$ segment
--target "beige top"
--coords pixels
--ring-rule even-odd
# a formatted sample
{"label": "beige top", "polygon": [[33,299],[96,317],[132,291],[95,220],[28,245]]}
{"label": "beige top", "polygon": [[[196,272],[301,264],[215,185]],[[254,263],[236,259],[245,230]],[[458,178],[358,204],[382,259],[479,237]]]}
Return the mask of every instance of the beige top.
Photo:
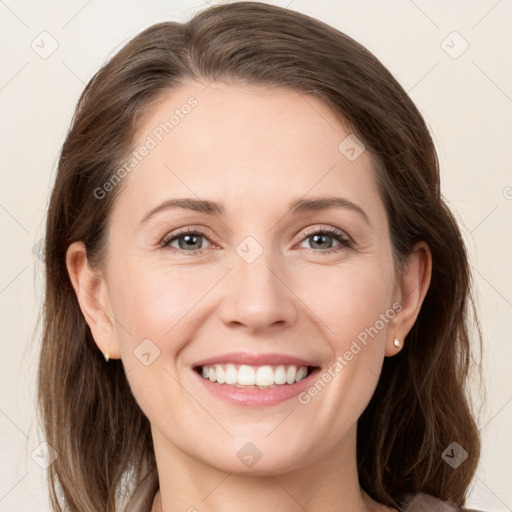
{"label": "beige top", "polygon": [[424,493],[418,493],[401,504],[403,505],[403,512],[483,512],[478,510],[462,508],[447,503],[431,495]]}
{"label": "beige top", "polygon": [[[401,504],[400,512],[484,512],[472,509],[460,508],[445,502],[431,495],[424,493],[418,493],[413,496],[405,499]],[[138,491],[134,494],[130,503],[122,512],[151,512],[152,507],[155,495],[157,491],[158,482],[148,480],[144,484],[139,487]]]}

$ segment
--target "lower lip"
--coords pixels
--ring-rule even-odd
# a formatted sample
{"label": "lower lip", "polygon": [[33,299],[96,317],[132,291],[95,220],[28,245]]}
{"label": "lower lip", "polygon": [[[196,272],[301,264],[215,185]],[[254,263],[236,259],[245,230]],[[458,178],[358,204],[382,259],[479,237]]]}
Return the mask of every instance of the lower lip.
{"label": "lower lip", "polygon": [[193,370],[196,376],[210,393],[216,397],[232,404],[255,407],[263,407],[277,404],[298,396],[302,392],[310,386],[320,370],[316,369],[310,374],[299,382],[289,385],[281,385],[274,388],[263,389],[255,388],[239,388],[231,385],[214,383],[203,377]]}

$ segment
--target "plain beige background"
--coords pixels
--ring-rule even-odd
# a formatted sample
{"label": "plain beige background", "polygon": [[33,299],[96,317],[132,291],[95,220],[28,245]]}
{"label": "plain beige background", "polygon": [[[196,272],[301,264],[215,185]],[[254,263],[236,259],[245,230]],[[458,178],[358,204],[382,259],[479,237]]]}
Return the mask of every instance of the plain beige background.
{"label": "plain beige background", "polygon": [[[488,511],[512,511],[512,441],[512,396],[510,320],[512,316],[512,275],[510,268],[512,249],[512,131],[512,70],[510,56],[512,48],[512,0],[451,1],[401,0],[386,1],[282,0],[269,2],[312,15],[349,34],[373,52],[387,66],[413,98],[429,124],[439,152],[444,195],[460,220],[470,250],[485,342],[485,383],[488,398],[479,420],[483,442],[483,455],[468,504]],[[0,361],[0,511],[49,511],[44,471],[38,463],[42,438],[35,421],[35,383],[39,342],[34,332],[43,292],[42,262],[37,258],[37,244],[43,233],[45,211],[60,146],[64,139],[78,95],[92,75],[119,46],[152,23],[167,20],[183,21],[208,3],[179,0],[122,1],[76,0],[20,1],[0,0],[0,35],[2,50],[0,73],[0,134],[1,148],[0,229],[2,240],[0,275],[0,298],[2,349]]]}

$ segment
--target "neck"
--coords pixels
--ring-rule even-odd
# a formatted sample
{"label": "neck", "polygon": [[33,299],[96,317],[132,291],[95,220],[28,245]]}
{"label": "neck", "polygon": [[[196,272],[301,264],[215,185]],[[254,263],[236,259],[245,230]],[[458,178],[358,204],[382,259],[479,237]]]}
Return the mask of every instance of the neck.
{"label": "neck", "polygon": [[153,436],[159,477],[160,489],[156,496],[152,512],[167,512],[178,510],[193,512],[259,512],[263,510],[280,510],[280,512],[296,512],[306,510],[311,512],[378,512],[392,510],[372,500],[359,486],[355,449],[355,427],[341,444],[329,451],[325,456],[285,473],[273,474],[270,469],[257,475],[251,475],[222,471],[189,456],[163,438],[159,432],[154,429]]}

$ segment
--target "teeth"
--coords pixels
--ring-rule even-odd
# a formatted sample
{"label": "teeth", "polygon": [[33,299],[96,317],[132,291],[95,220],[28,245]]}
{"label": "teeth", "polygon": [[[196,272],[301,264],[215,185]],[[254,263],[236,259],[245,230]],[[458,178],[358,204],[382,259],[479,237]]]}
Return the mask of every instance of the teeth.
{"label": "teeth", "polygon": [[222,365],[215,365],[215,367],[216,379],[219,384],[221,384],[225,383],[226,379],[226,374],[224,370],[221,366]]}
{"label": "teeth", "polygon": [[303,379],[307,376],[307,368],[305,367],[301,367],[297,370],[296,379],[297,382]]}
{"label": "teeth", "polygon": [[250,386],[255,385],[256,381],[256,376],[255,372],[251,366],[241,365],[238,374],[238,384]]}
{"label": "teeth", "polygon": [[275,382],[274,376],[274,372],[271,366],[262,366],[257,368],[255,383],[259,386],[269,386],[274,384]]}
{"label": "teeth", "polygon": [[274,381],[276,385],[282,385],[286,383],[286,371],[284,366],[280,364],[276,369],[274,373]]}
{"label": "teeth", "polygon": [[292,384],[294,383],[296,378],[297,370],[295,366],[289,366],[286,375],[286,380],[288,384]]}
{"label": "teeth", "polygon": [[238,387],[255,386],[262,388],[274,387],[278,385],[292,384],[302,380],[308,375],[308,368],[305,366],[299,367],[292,365],[286,367],[283,365],[273,366],[267,365],[256,367],[246,365],[222,364],[201,367],[201,375],[206,379],[219,384],[224,384],[233,385]]}
{"label": "teeth", "polygon": [[235,367],[235,366],[231,364],[232,365],[227,365],[226,370],[226,378],[225,383],[231,385],[237,384],[238,378],[238,372]]}

